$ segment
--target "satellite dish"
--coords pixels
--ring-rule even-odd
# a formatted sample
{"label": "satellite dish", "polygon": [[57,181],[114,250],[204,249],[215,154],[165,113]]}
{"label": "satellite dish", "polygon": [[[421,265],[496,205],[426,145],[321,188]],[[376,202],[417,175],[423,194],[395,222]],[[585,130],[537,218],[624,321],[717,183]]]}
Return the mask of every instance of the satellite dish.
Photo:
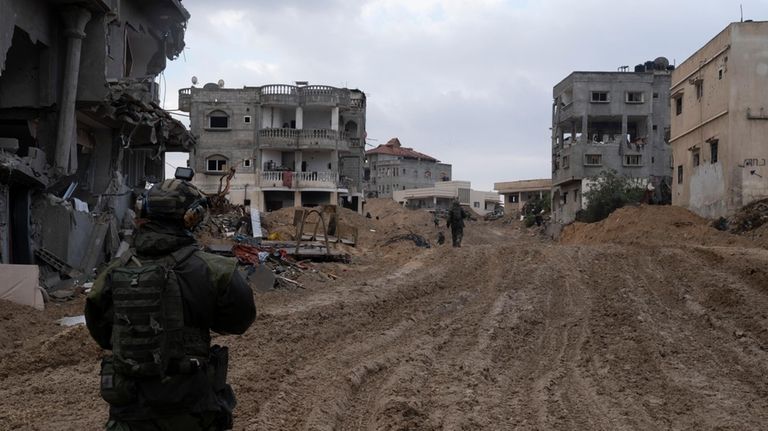
{"label": "satellite dish", "polygon": [[196,85],[198,82],[198,78],[196,76],[192,76],[191,81],[193,85]]}
{"label": "satellite dish", "polygon": [[223,88],[225,83],[223,79],[219,79],[217,83],[220,88]]}

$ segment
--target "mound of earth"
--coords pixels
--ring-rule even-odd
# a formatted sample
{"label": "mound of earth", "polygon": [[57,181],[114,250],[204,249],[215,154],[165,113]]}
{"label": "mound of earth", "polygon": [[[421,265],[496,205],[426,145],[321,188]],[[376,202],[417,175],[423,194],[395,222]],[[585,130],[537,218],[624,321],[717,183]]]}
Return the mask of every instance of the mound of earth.
{"label": "mound of earth", "polygon": [[749,245],[748,241],[738,236],[716,230],[711,226],[709,221],[696,215],[684,208],[673,206],[658,206],[640,205],[623,207],[615,211],[607,218],[599,222],[589,224],[577,222],[564,227],[561,237],[561,242],[571,244],[593,244],[606,243],[670,245],[683,243],[701,245]]}

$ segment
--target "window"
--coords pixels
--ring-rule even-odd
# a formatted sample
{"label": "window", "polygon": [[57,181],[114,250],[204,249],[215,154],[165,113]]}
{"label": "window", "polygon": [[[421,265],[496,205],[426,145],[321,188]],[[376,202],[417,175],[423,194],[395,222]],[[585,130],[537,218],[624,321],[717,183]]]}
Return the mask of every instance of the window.
{"label": "window", "polygon": [[562,161],[563,167],[564,169],[569,167],[569,156],[563,156]]}
{"label": "window", "polygon": [[658,128],[658,126],[657,125],[653,125],[652,128],[652,130],[656,131]]}
{"label": "window", "polygon": [[563,205],[567,204],[567,198],[568,194],[567,191],[563,193],[562,198],[562,203]]}
{"label": "window", "polygon": [[660,98],[659,97],[659,93],[658,92],[654,92],[653,94],[653,98],[656,99]]}
{"label": "window", "polygon": [[591,93],[591,102],[596,103],[605,103],[609,102],[608,93],[609,92],[601,91],[594,91],[592,92]]}
{"label": "window", "polygon": [[480,208],[480,202],[473,202],[473,207],[478,208]]}
{"label": "window", "polygon": [[628,166],[637,166],[641,165],[641,155],[625,155],[625,165]]}
{"label": "window", "polygon": [[675,97],[675,111],[676,115],[680,115],[682,113],[683,107],[683,100],[682,95],[678,95],[680,96]]}
{"label": "window", "polygon": [[509,204],[510,203],[517,203],[518,201],[518,195],[516,194],[510,194],[508,197]]}
{"label": "window", "polygon": [[709,139],[710,149],[710,163],[713,164],[718,162],[718,146],[719,140],[717,139],[711,139],[710,141]]}
{"label": "window", "polygon": [[642,92],[627,92],[626,95],[626,103],[643,103],[644,101],[644,93]]}
{"label": "window", "polygon": [[214,172],[223,172],[226,168],[227,163],[227,159],[222,156],[213,156],[209,158],[208,157],[206,165],[207,171]]}
{"label": "window", "polygon": [[251,167],[251,160],[249,159],[244,159],[243,164],[243,166],[247,168],[250,167]]}
{"label": "window", "polygon": [[692,150],[692,160],[693,166],[699,166],[700,164],[700,152],[698,148],[696,148]]}
{"label": "window", "polygon": [[229,128],[229,118],[227,114],[222,111],[212,111],[209,116],[209,128],[216,128],[225,129]]}
{"label": "window", "polygon": [[251,116],[248,115],[243,117],[244,123],[247,124],[251,123]]}
{"label": "window", "polygon": [[720,81],[723,77],[723,70],[721,67],[718,71],[718,78]]}
{"label": "window", "polygon": [[695,85],[696,95],[697,100],[700,100],[703,96],[704,89],[703,84],[703,80],[699,79],[695,81]]}
{"label": "window", "polygon": [[678,184],[682,184],[683,182],[683,167],[682,165],[678,165],[677,170],[677,182]]}
{"label": "window", "polygon": [[602,164],[602,158],[601,154],[586,154],[585,156],[585,160],[584,164],[587,165],[598,166]]}

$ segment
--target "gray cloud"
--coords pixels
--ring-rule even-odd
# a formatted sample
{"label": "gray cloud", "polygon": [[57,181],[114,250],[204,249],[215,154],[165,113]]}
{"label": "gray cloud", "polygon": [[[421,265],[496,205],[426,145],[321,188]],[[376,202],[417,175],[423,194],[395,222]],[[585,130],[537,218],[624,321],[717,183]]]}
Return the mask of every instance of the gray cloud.
{"label": "gray cloud", "polygon": [[[455,178],[471,180],[476,188],[490,189],[493,182],[549,176],[552,87],[574,70],[616,70],[617,66],[637,64],[661,55],[679,63],[739,16],[738,3],[711,0],[583,1],[427,0],[305,0],[218,1],[184,0],[191,14],[185,56],[167,68],[168,106],[175,107],[175,90],[189,85],[189,77],[196,74],[203,83],[223,78],[230,87],[302,80],[331,85],[359,88],[369,94],[368,135],[376,145],[396,136],[405,144],[454,165]],[[768,16],[768,1],[744,0],[745,17],[757,20]]]}

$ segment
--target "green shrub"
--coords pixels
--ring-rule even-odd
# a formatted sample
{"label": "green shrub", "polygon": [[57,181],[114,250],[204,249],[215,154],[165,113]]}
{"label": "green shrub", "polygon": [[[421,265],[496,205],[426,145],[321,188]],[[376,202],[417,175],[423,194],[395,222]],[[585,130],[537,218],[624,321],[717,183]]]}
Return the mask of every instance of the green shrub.
{"label": "green shrub", "polygon": [[629,203],[635,203],[640,202],[646,189],[631,181],[628,177],[618,175],[617,171],[611,170],[601,172],[597,177],[590,178],[594,183],[591,189],[584,193],[584,198],[587,202],[587,207],[577,213],[576,218],[579,221],[590,223],[599,221],[604,219],[615,210]]}

